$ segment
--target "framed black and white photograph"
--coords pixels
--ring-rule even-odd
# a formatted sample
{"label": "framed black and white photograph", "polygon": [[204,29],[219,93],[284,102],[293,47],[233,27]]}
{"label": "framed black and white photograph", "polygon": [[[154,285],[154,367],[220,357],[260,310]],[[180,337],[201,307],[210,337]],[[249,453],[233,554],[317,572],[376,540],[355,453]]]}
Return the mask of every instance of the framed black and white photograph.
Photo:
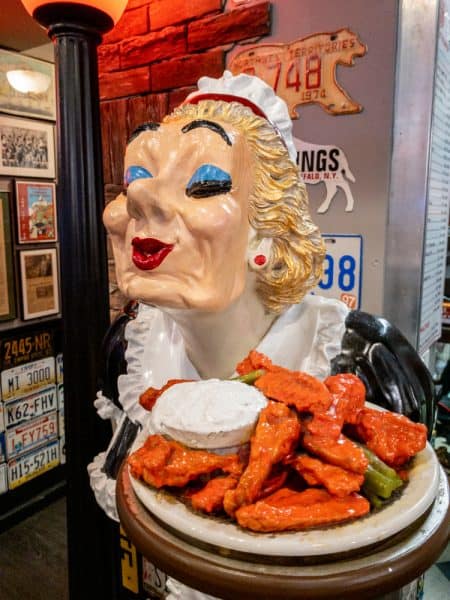
{"label": "framed black and white photograph", "polygon": [[20,53],[0,49],[0,106],[2,112],[40,119],[56,120],[55,81],[55,69],[53,63],[30,57]]}
{"label": "framed black and white photograph", "polygon": [[59,284],[58,273],[57,252],[56,248],[47,248],[43,249],[29,250],[20,251],[20,266],[22,289],[23,320],[27,320],[44,316],[55,314],[59,313]]}
{"label": "framed black and white photograph", "polygon": [[0,165],[0,175],[9,175],[21,177],[54,178],[55,174],[54,129],[52,124],[27,119],[23,119],[0,115],[0,134],[1,142]]}

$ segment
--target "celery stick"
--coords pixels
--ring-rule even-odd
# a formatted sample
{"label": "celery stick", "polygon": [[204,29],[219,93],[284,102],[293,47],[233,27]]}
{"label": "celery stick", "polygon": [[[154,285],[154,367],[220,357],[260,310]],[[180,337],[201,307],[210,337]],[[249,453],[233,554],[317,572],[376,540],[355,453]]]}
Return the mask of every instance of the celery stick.
{"label": "celery stick", "polygon": [[359,447],[361,447],[365,455],[368,459],[371,466],[378,471],[384,475],[389,478],[396,479],[400,479],[397,474],[395,470],[390,467],[379,458],[370,450],[366,446],[362,445]]}
{"label": "celery stick", "polygon": [[399,488],[403,483],[401,479],[396,476],[393,478],[385,476],[374,468],[369,464],[365,474],[364,486],[371,492],[384,499],[388,499],[394,490]]}
{"label": "celery stick", "polygon": [[231,381],[237,381],[251,385],[253,385],[256,380],[267,372],[263,369],[259,369],[259,370],[252,371],[244,375],[239,376],[231,379],[233,380]]}

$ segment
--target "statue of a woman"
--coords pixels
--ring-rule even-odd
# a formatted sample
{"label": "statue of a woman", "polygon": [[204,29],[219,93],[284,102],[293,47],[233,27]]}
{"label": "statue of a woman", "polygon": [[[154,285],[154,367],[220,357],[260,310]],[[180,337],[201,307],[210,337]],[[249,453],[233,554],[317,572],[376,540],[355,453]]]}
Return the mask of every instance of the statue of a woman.
{"label": "statue of a woman", "polygon": [[160,124],[148,123],[138,128],[129,139],[125,159],[124,192],[105,209],[104,221],[112,240],[119,288],[137,304],[113,326],[105,344],[106,363],[105,376],[96,404],[101,416],[112,418],[116,429],[108,451],[98,456],[89,468],[96,499],[112,518],[116,518],[114,476],[135,435],[149,415],[138,403],[139,395],[149,387],[161,388],[169,379],[230,378],[237,363],[255,348],[269,357],[274,363],[324,379],[332,371],[356,371],[364,380],[372,399],[419,420],[422,408],[432,397],[432,387],[425,367],[404,338],[385,321],[359,313],[350,313],[343,303],[309,293],[319,281],[325,250],[318,230],[309,217],[306,191],[295,162],[296,153],[291,134],[292,124],[285,103],[260,79],[246,75],[233,76],[227,72],[219,79],[201,78],[198,90]]}

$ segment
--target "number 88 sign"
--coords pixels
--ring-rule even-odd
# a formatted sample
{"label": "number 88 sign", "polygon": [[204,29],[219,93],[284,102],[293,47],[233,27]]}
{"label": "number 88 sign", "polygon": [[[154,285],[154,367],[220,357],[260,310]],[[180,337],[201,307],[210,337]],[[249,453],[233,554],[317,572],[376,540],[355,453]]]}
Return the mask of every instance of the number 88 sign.
{"label": "number 88 sign", "polygon": [[336,298],[344,302],[351,309],[359,309],[361,300],[362,266],[362,235],[334,235],[324,234],[323,238],[326,246],[326,256],[324,261],[322,278],[313,293],[331,298]]}

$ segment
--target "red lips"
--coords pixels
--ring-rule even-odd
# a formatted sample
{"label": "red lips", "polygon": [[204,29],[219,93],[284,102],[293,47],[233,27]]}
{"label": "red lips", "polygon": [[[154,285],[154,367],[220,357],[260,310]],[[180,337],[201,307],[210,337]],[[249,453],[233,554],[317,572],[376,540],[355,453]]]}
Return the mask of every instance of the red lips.
{"label": "red lips", "polygon": [[170,252],[173,248],[174,244],[166,244],[157,239],[151,238],[141,238],[135,237],[132,241],[133,252],[132,253],[132,260],[136,267],[142,270],[152,270],[158,267]]}

